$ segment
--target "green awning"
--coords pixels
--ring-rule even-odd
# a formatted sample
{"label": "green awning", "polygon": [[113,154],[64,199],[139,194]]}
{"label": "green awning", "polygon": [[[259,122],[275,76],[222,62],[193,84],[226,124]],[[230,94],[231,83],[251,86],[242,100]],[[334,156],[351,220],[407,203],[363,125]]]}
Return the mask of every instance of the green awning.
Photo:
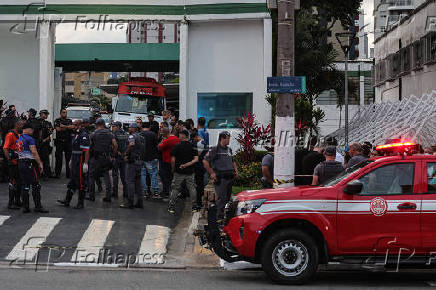
{"label": "green awning", "polygon": [[179,63],[180,47],[178,43],[83,43],[77,44],[56,44],[55,58],[56,66],[63,67],[65,71],[135,71],[140,72],[144,71],[151,72],[177,72],[179,69]]}

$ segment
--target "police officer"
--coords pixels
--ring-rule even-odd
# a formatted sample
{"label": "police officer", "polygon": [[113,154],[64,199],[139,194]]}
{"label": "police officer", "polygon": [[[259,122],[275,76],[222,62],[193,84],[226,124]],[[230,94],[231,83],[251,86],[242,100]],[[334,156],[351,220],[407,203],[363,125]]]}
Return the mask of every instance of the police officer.
{"label": "police officer", "polygon": [[329,146],[325,148],[324,154],[326,161],[320,163],[315,167],[312,180],[312,185],[316,186],[325,182],[339,174],[344,170],[344,168],[341,162],[335,161],[336,157],[336,146]]}
{"label": "police officer", "polygon": [[6,136],[10,131],[11,130],[15,129],[14,128],[15,123],[19,120],[16,116],[14,111],[10,109],[9,109],[5,111],[5,117],[2,118],[0,122],[1,136],[1,137],[4,143],[4,141]]}
{"label": "police officer", "polygon": [[66,175],[68,179],[70,176],[70,170],[69,165],[71,157],[72,147],[71,138],[74,127],[72,124],[72,120],[67,118],[67,112],[65,109],[61,109],[60,114],[60,118],[55,119],[54,125],[56,132],[55,146],[56,148],[55,156],[56,160],[55,171],[55,177],[58,178],[60,177],[62,169],[63,155],[65,155],[66,171]]}
{"label": "police officer", "polygon": [[123,197],[126,198],[128,197],[128,193],[126,179],[126,163],[124,159],[124,155],[127,149],[129,135],[123,130],[121,122],[114,122],[112,125],[112,131],[116,140],[118,147],[118,151],[114,156],[112,172],[113,184],[113,188],[112,197],[118,198],[118,189],[119,179],[120,177],[123,187]]}
{"label": "police officer", "polygon": [[28,123],[33,129],[33,133],[32,137],[34,138],[36,145],[36,146],[39,151],[39,147],[41,143],[41,135],[42,131],[40,119],[36,118],[37,111],[35,109],[31,108],[28,112],[28,118],[26,123]]}
{"label": "police officer", "polygon": [[218,145],[212,148],[206,155],[203,163],[206,170],[214,181],[215,188],[217,196],[216,207],[217,205],[217,218],[220,219],[223,217],[225,205],[229,202],[231,195],[233,182],[236,177],[237,179],[238,173],[236,163],[234,162],[231,148],[228,146],[230,142],[230,132],[224,131],[219,134]]}
{"label": "police officer", "polygon": [[141,173],[143,162],[141,159],[141,143],[141,139],[142,137],[138,134],[139,128],[138,124],[132,123],[129,127],[128,147],[125,154],[125,160],[127,161],[126,170],[126,176],[128,187],[128,198],[127,203],[120,205],[121,208],[125,208],[134,209],[134,194],[137,196],[137,203],[135,207],[139,208],[143,208],[143,201],[141,177]]}
{"label": "police officer", "polygon": [[45,179],[51,177],[50,158],[49,158],[52,149],[50,144],[51,138],[53,131],[53,127],[51,123],[47,121],[49,113],[47,110],[41,110],[40,113],[40,118],[39,118],[41,130],[41,142],[39,148],[39,154],[44,166],[44,171],[43,178]]}
{"label": "police officer", "polygon": [[17,141],[21,132],[24,122],[25,121],[19,121],[15,123],[14,130],[11,130],[6,136],[3,149],[4,155],[7,161],[8,165],[9,187],[9,198],[8,209],[19,209],[21,206],[21,188],[19,180],[18,160]]}
{"label": "police officer", "polygon": [[23,213],[30,213],[29,204],[29,195],[30,187],[32,187],[32,195],[35,206],[35,212],[44,213],[48,213],[48,211],[43,208],[41,204],[41,186],[39,182],[39,174],[43,172],[43,165],[36,148],[36,142],[32,135],[34,135],[34,130],[28,121],[23,127],[23,132],[17,142],[17,149],[19,157],[18,164],[20,175],[20,180],[23,204]]}
{"label": "police officer", "polygon": [[64,200],[59,200],[57,201],[67,207],[69,206],[75,191],[79,190],[78,202],[75,209],[81,209],[84,207],[85,191],[86,188],[85,179],[88,168],[89,155],[90,143],[89,136],[86,130],[83,128],[81,120],[76,120],[73,122],[74,132],[74,136],[72,142],[72,150],[71,173],[71,179],[67,187],[68,189]]}
{"label": "police officer", "polygon": [[112,192],[109,171],[112,167],[111,154],[115,155],[118,151],[118,146],[114,136],[110,130],[105,127],[105,121],[101,118],[96,121],[96,131],[90,135],[91,152],[90,156],[89,173],[89,200],[94,201],[95,199],[95,179],[103,175],[106,189],[106,197],[102,200],[105,202],[111,202],[111,196]]}

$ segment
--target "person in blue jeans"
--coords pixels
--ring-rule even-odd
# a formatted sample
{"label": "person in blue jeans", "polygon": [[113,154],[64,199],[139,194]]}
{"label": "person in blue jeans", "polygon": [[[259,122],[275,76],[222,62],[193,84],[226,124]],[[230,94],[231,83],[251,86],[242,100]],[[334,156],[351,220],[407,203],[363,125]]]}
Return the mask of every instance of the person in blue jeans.
{"label": "person in blue jeans", "polygon": [[[151,131],[151,124],[148,122],[144,122],[142,130],[140,133],[145,140],[146,150],[146,155],[143,167],[141,173],[141,182],[146,196],[149,197],[151,196],[156,199],[162,198],[159,192],[158,173],[158,139],[157,134]],[[149,190],[147,184],[147,174],[150,176],[151,186],[152,194]]]}

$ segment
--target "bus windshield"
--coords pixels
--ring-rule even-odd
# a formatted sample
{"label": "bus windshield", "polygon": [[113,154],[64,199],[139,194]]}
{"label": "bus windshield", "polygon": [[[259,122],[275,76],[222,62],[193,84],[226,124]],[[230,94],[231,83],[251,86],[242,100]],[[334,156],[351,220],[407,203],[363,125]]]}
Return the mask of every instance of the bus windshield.
{"label": "bus windshield", "polygon": [[122,95],[118,95],[118,99],[115,111],[118,112],[134,113],[139,114],[147,114],[149,111],[156,115],[161,115],[164,108],[164,103],[163,98],[157,97],[151,97],[132,95],[124,94],[120,94]]}

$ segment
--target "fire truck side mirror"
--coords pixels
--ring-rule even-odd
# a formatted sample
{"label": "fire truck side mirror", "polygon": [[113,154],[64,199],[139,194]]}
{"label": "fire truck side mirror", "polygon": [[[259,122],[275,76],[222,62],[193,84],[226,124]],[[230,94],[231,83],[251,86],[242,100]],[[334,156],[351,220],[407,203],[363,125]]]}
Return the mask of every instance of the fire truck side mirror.
{"label": "fire truck side mirror", "polygon": [[357,180],[355,180],[347,184],[344,190],[344,193],[352,195],[361,193],[363,188],[363,184],[359,181]]}

